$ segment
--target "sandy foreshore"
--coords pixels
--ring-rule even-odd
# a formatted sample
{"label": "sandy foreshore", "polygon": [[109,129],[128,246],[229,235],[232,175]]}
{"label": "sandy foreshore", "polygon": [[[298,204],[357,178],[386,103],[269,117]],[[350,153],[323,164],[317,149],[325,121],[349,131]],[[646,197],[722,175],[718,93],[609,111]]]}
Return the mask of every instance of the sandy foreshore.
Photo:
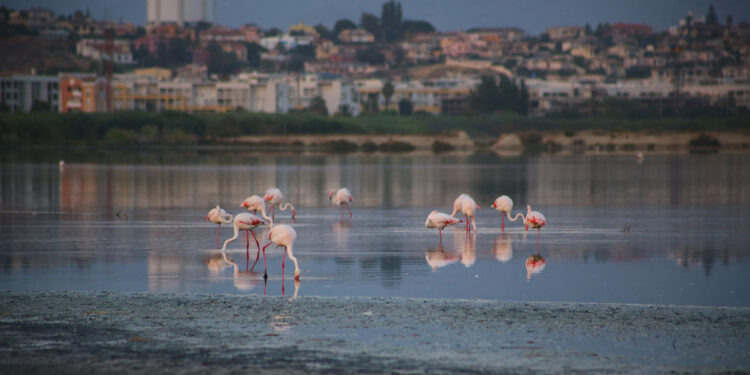
{"label": "sandy foreshore", "polygon": [[658,373],[673,372],[708,373],[750,370],[750,308],[561,303],[544,303],[388,298],[270,297],[246,295],[168,294],[106,292],[5,292],[0,292],[0,372],[5,374],[22,373],[347,373],[445,374],[464,373]]}

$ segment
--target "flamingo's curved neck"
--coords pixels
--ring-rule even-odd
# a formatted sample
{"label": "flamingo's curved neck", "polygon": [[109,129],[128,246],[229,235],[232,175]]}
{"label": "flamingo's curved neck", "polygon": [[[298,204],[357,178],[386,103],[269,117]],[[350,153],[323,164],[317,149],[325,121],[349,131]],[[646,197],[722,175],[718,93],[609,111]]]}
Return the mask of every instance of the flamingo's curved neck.
{"label": "flamingo's curved neck", "polygon": [[287,246],[287,250],[289,257],[293,262],[295,266],[295,276],[299,274],[299,267],[297,258],[293,255],[293,244],[289,244],[291,245]]}
{"label": "flamingo's curved neck", "polygon": [[233,272],[235,276],[238,275],[239,272],[238,265],[234,262],[229,259],[224,251],[222,251],[222,254],[223,258],[225,261],[233,266],[234,270]]}
{"label": "flamingo's curved neck", "polygon": [[456,216],[455,215],[459,210],[458,208],[454,206],[454,209],[450,216],[452,217]]}
{"label": "flamingo's curved neck", "polygon": [[222,253],[225,251],[227,244],[237,239],[239,234],[239,229],[237,225],[235,223],[234,228],[234,236],[226,240],[223,245],[222,249]]}
{"label": "flamingo's curved neck", "polygon": [[293,210],[295,210],[294,206],[291,203],[287,202],[283,202],[279,207],[279,208],[281,211],[285,211],[289,208],[291,208]]}
{"label": "flamingo's curved neck", "polygon": [[264,206],[262,210],[260,210],[260,211],[263,218],[269,222],[269,225],[273,226],[274,222],[272,218],[268,216],[267,215],[265,211],[265,207]]}
{"label": "flamingo's curved neck", "polygon": [[510,221],[515,221],[519,219],[520,218],[524,220],[526,219],[522,213],[518,213],[513,217],[511,217],[511,215],[510,211],[507,211],[507,216]]}
{"label": "flamingo's curved neck", "polygon": [[233,217],[231,214],[225,214],[220,217],[221,222],[224,224],[228,224],[232,223]]}

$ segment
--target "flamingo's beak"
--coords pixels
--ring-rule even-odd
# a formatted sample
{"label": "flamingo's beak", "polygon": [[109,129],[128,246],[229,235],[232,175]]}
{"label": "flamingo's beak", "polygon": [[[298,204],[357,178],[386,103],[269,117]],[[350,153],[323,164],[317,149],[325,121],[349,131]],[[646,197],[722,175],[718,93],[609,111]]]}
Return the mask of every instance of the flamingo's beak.
{"label": "flamingo's beak", "polygon": [[206,216],[205,215],[204,220],[208,220],[207,221],[210,219],[208,218],[210,217]]}
{"label": "flamingo's beak", "polygon": [[491,208],[496,208],[496,203],[493,203],[491,206]]}
{"label": "flamingo's beak", "polygon": [[241,202],[243,203],[239,206],[242,207],[248,207],[248,203],[246,202]]}
{"label": "flamingo's beak", "polygon": [[269,201],[273,199],[273,195],[269,194],[263,197],[264,200]]}

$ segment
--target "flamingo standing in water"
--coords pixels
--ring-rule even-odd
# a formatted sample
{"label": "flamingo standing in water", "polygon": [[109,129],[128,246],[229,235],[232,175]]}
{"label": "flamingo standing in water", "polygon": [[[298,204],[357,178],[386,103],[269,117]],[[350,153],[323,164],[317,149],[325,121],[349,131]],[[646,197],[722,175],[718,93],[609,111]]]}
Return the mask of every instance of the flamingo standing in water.
{"label": "flamingo standing in water", "polygon": [[474,216],[475,210],[480,208],[473,199],[469,195],[465,194],[461,194],[454,202],[454,208],[452,214],[449,216],[454,217],[456,213],[460,211],[465,215],[466,221],[466,231],[469,231],[469,218],[471,218],[472,227],[475,232],[476,230],[476,226]]}
{"label": "flamingo standing in water", "polygon": [[248,213],[240,213],[234,217],[234,236],[225,241],[222,250],[224,252],[228,244],[238,238],[240,230],[246,230],[246,243],[247,241],[246,250],[247,261],[246,270],[249,263],[249,235],[251,232],[258,248],[255,262],[252,268],[254,268],[259,259],[260,249],[259,243],[253,229],[264,223],[262,219],[255,215]]}
{"label": "flamingo standing in water", "polygon": [[[282,281],[283,277],[285,260],[287,250],[290,258],[294,263],[295,267],[295,280],[299,280],[301,274],[299,268],[297,259],[293,254],[293,245],[296,238],[296,231],[291,226],[282,224],[280,225],[276,225],[272,227],[268,238],[271,241],[263,247],[264,266],[264,270],[266,269],[265,254],[265,249],[272,244],[274,244],[278,247],[284,247],[284,255],[282,259]],[[267,271],[264,271],[264,279],[268,279]]]}
{"label": "flamingo standing in water", "polygon": [[233,215],[229,214],[223,209],[218,205],[216,207],[210,210],[204,219],[218,225],[217,234],[216,238],[217,248],[219,248],[219,242],[220,228],[221,224],[228,224],[232,223]]}
{"label": "flamingo standing in water", "polygon": [[450,215],[434,210],[428,216],[425,223],[425,228],[435,228],[439,229],[440,239],[440,247],[442,244],[442,231],[446,226],[451,225],[462,222],[460,219],[455,218]]}
{"label": "flamingo standing in water", "polygon": [[354,201],[350,191],[346,188],[342,188],[337,191],[333,190],[329,191],[329,200],[335,205],[341,206],[341,218],[342,222],[344,213],[343,209],[345,204],[349,212],[350,218],[352,218],[352,214],[349,203]]}
{"label": "flamingo standing in water", "polygon": [[257,215],[258,212],[260,212],[264,219],[268,221],[272,226],[274,223],[273,219],[267,216],[265,210],[265,203],[264,199],[257,195],[252,195],[243,201],[240,206],[247,208],[248,212],[253,211],[253,213]]}
{"label": "flamingo standing in water", "polygon": [[502,195],[495,200],[491,206],[497,210],[501,213],[501,231],[504,232],[505,224],[504,222],[506,214],[510,221],[516,221],[519,217],[523,218],[523,213],[518,213],[515,217],[511,217],[511,213],[513,206],[513,200],[506,195]]}
{"label": "flamingo standing in water", "polygon": [[280,189],[276,188],[269,188],[265,193],[263,199],[269,203],[271,212],[271,216],[275,221],[275,208],[278,204],[280,211],[284,211],[290,207],[292,211],[292,220],[294,221],[296,213],[294,206],[288,202],[284,203],[284,196]]}
{"label": "flamingo standing in water", "polygon": [[530,227],[538,230],[538,239],[537,244],[539,249],[539,244],[540,232],[541,228],[546,225],[546,218],[541,212],[537,211],[532,211],[531,205],[527,205],[527,213],[524,218],[524,222],[526,226],[526,231]]}

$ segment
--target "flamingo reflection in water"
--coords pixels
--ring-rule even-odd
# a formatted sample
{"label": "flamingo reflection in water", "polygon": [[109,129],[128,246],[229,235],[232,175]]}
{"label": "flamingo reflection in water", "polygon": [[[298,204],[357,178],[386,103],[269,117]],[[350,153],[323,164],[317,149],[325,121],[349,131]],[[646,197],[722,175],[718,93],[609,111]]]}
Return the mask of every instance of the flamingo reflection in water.
{"label": "flamingo reflection in water", "polygon": [[249,265],[249,235],[251,232],[258,248],[258,250],[253,268],[257,264],[260,251],[259,243],[253,229],[264,223],[262,219],[250,213],[242,213],[235,216],[234,221],[234,236],[225,241],[221,251],[225,252],[227,244],[237,239],[241,230],[246,230],[246,245],[247,265]]}
{"label": "flamingo reflection in water", "polygon": [[445,249],[441,248],[432,249],[425,251],[425,258],[429,266],[434,270],[454,263],[459,260],[459,256],[445,251]]}
{"label": "flamingo reflection in water", "polygon": [[513,255],[512,240],[510,236],[503,233],[502,235],[495,238],[493,244],[493,251],[494,255],[497,260],[505,263],[511,260]]}
{"label": "flamingo reflection in water", "polygon": [[455,218],[450,215],[434,210],[428,216],[425,223],[425,228],[438,228],[440,237],[440,242],[439,247],[442,247],[442,230],[447,226],[462,222],[460,219]]}
{"label": "flamingo reflection in water", "polygon": [[476,203],[473,198],[466,194],[461,194],[454,202],[453,211],[450,216],[454,217],[459,211],[465,215],[466,225],[466,231],[470,231],[469,223],[469,219],[471,219],[471,223],[474,231],[476,231],[476,225],[474,215],[476,210],[480,208]]}
{"label": "flamingo reflection in water", "polygon": [[505,227],[505,217],[507,216],[510,221],[515,221],[519,219],[519,218],[523,219],[523,214],[521,213],[516,214],[514,217],[511,217],[511,213],[513,206],[513,200],[506,195],[502,195],[495,200],[491,206],[501,213],[501,231],[505,232],[504,231]]}
{"label": "flamingo reflection in water", "polygon": [[546,259],[539,254],[535,254],[529,256],[526,260],[527,280],[530,280],[532,274],[537,274],[541,273],[544,269],[546,265]]}
{"label": "flamingo reflection in water", "polygon": [[476,254],[475,250],[476,238],[476,232],[472,233],[467,232],[462,238],[460,235],[454,235],[454,244],[456,249],[460,251],[460,261],[464,266],[468,268],[472,266],[476,261]]}
{"label": "flamingo reflection in water", "polygon": [[218,205],[209,211],[204,220],[210,221],[211,223],[218,224],[216,239],[217,249],[220,246],[219,241],[220,232],[221,224],[228,224],[232,223],[233,215],[229,214],[223,209]]}
{"label": "flamingo reflection in water", "polygon": [[260,281],[259,273],[247,270],[243,271],[240,270],[237,264],[228,257],[224,251],[221,254],[225,262],[229,264],[233,267],[233,280],[235,288],[241,291],[246,291],[250,290],[258,285]]}
{"label": "flamingo reflection in water", "polygon": [[354,201],[351,192],[346,188],[342,188],[336,191],[334,190],[329,190],[329,200],[335,205],[339,205],[341,208],[341,221],[345,220],[344,219],[344,213],[343,209],[345,205],[349,213],[349,218],[352,219],[352,212],[350,207],[350,203]]}
{"label": "flamingo reflection in water", "polygon": [[292,204],[288,202],[284,202],[284,196],[280,189],[275,187],[267,190],[264,195],[263,199],[270,204],[271,218],[275,221],[275,209],[277,205],[281,211],[291,208],[292,216],[292,221],[295,221],[296,210]]}

